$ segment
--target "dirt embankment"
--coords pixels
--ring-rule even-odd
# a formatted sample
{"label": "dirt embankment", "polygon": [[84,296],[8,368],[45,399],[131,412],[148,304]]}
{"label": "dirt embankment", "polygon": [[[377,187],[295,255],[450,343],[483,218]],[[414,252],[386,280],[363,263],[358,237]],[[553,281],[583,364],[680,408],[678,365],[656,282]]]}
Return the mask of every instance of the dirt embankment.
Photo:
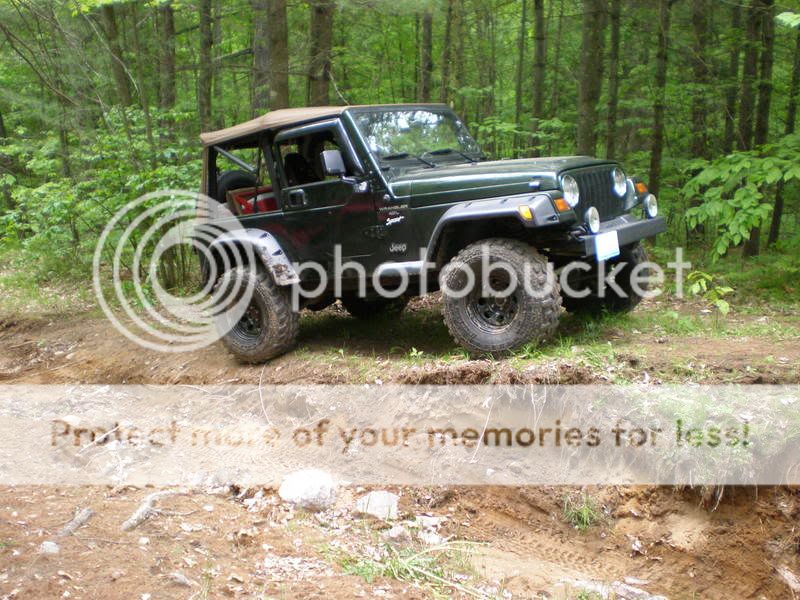
{"label": "dirt embankment", "polygon": [[[410,361],[391,336],[360,335],[365,326],[354,327],[352,318],[332,310],[307,319],[298,344],[300,350],[258,366],[237,364],[220,343],[189,353],[165,353],[144,349],[122,335],[104,317],[0,319],[0,383],[128,383],[167,384],[255,383],[272,384],[326,384],[387,382],[417,384],[539,383],[556,384],[608,383],[614,381],[720,383],[800,383],[800,342],[754,337],[732,337],[664,336],[649,332],[606,332],[614,354],[600,361],[588,360],[579,346],[566,358],[497,361],[429,358],[458,349],[448,343],[436,314],[412,322],[421,329],[408,334],[408,342],[424,349],[427,338],[445,341],[429,342],[432,351]],[[346,350],[336,354],[345,340]]]}

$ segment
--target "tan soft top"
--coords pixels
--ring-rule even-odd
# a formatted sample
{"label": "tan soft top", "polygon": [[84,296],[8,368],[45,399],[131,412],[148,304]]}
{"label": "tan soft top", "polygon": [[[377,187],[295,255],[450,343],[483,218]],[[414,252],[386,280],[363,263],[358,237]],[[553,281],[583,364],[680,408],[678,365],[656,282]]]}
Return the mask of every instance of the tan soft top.
{"label": "tan soft top", "polygon": [[200,136],[202,143],[207,146],[213,145],[259,132],[264,130],[277,128],[287,125],[332,116],[339,116],[348,106],[324,106],[322,107],[312,107],[281,109],[269,112],[264,115],[243,123],[227,128],[215,131],[203,133]]}
{"label": "tan soft top", "polygon": [[[204,146],[210,146],[270,129],[276,129],[287,125],[296,124],[323,118],[339,116],[343,112],[349,108],[353,108],[357,106],[322,106],[316,107],[293,108],[274,110],[254,119],[231,127],[211,132],[201,133],[200,138]],[[444,104],[397,104],[395,105],[373,105],[377,108],[384,107],[425,107],[448,108]],[[360,107],[371,105],[360,105]]]}

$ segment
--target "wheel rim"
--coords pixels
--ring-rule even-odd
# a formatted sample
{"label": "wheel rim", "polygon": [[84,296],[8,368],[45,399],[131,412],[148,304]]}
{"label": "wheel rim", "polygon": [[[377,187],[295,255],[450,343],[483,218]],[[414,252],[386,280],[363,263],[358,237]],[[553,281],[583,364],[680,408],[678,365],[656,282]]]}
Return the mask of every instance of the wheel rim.
{"label": "wheel rim", "polygon": [[[478,289],[467,297],[467,311],[473,324],[485,331],[497,332],[506,328],[513,322],[519,312],[519,307],[521,296],[518,286],[512,293],[504,296],[493,294],[483,295],[483,290]],[[489,282],[490,290],[506,290],[508,286],[508,278],[492,277]]]}
{"label": "wheel rim", "polygon": [[264,316],[260,306],[254,301],[251,302],[244,314],[232,329],[231,333],[243,340],[251,340],[259,338],[264,328]]}

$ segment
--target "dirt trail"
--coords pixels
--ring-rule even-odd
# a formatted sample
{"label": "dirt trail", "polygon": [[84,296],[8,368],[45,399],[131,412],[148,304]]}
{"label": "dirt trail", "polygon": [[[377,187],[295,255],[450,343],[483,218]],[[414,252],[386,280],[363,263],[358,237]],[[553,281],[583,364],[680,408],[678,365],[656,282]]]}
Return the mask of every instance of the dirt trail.
{"label": "dirt trail", "polygon": [[[614,360],[604,365],[588,364],[579,347],[567,358],[516,361],[509,360],[421,359],[413,362],[398,356],[395,336],[354,327],[354,320],[333,309],[305,318],[298,350],[259,366],[237,364],[220,343],[190,353],[164,353],[144,349],[120,334],[105,318],[80,316],[73,318],[0,319],[0,383],[139,383],[162,384],[256,383],[273,384],[302,383],[371,383],[375,381],[421,384],[534,383],[605,383],[620,377],[633,381],[656,381],[722,383],[800,383],[800,340],[778,341],[764,337],[714,338],[691,336],[663,336],[650,332],[621,333],[611,330],[606,334],[615,351]],[[426,307],[408,319],[404,342],[424,348],[427,340],[432,353],[457,350],[447,339],[437,312]],[[347,352],[336,353],[345,341]],[[402,331],[406,324],[390,324]]]}

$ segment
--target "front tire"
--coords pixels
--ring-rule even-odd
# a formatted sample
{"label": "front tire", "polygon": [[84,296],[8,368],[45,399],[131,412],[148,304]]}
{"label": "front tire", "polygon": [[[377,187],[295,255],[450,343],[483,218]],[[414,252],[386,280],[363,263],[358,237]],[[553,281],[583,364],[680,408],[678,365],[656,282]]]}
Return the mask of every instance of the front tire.
{"label": "front tire", "polygon": [[[558,283],[548,275],[547,260],[531,246],[519,240],[495,238],[471,244],[456,255],[442,273],[443,307],[444,321],[455,341],[472,355],[500,355],[531,342],[538,342],[550,338],[557,329],[561,311],[561,298]],[[488,257],[488,266],[503,264],[504,269],[496,266],[487,273],[488,290],[482,290],[484,254]],[[471,291],[465,294],[469,286],[468,270],[475,276]],[[506,296],[503,290],[514,290]]]}
{"label": "front tire", "polygon": [[[620,249],[620,256],[606,262],[605,271],[607,277],[619,264],[624,263],[615,274],[613,280],[622,291],[622,296],[612,286],[607,285],[604,291],[604,297],[600,297],[598,290],[597,273],[596,267],[589,274],[591,294],[582,298],[576,298],[564,296],[563,303],[567,311],[572,312],[599,313],[605,311],[612,313],[618,313],[631,311],[640,303],[643,297],[638,291],[647,292],[648,284],[640,282],[636,291],[633,281],[634,273],[637,278],[648,278],[650,273],[648,268],[637,267],[641,264],[648,262],[648,257],[645,249],[641,243],[636,243]],[[579,292],[581,288],[574,286]]]}
{"label": "front tire", "polygon": [[278,286],[262,267],[254,271],[243,267],[239,267],[226,273],[222,279],[224,285],[231,286],[238,282],[246,289],[252,289],[252,296],[245,314],[222,336],[222,341],[226,348],[239,360],[246,363],[261,363],[285,353],[295,345],[299,329],[299,314],[292,310],[290,288]]}

